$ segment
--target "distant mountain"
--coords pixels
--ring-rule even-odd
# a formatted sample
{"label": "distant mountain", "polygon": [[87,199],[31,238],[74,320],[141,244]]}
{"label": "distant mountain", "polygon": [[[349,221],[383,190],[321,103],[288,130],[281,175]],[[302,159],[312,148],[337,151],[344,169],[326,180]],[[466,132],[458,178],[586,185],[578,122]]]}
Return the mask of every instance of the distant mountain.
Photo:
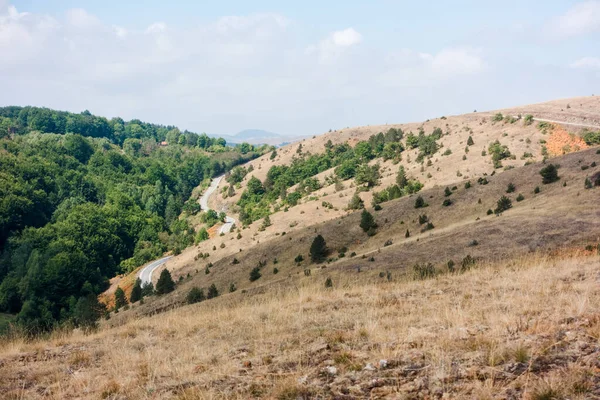
{"label": "distant mountain", "polygon": [[224,135],[208,134],[212,137],[220,137],[226,140],[229,145],[238,144],[245,142],[256,145],[261,144],[266,144],[280,146],[302,139],[302,137],[289,136],[263,130],[257,129],[247,129],[232,135]]}

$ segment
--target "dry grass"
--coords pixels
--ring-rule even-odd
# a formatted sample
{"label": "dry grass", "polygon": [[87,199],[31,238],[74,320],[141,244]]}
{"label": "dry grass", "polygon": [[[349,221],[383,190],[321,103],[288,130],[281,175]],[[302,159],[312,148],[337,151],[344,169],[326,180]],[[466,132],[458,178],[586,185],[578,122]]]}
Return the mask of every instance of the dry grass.
{"label": "dry grass", "polygon": [[552,258],[537,255],[508,262],[482,265],[464,274],[439,276],[433,280],[366,283],[353,274],[334,278],[334,289],[325,289],[321,278],[308,280],[292,289],[273,285],[265,294],[249,296],[237,293],[104,330],[87,337],[78,333],[31,344],[15,341],[2,344],[0,351],[0,398],[178,398],[182,399],[253,398],[423,398],[560,398],[583,399],[600,397],[598,376],[600,349],[600,288],[598,282],[600,262],[597,256]]}

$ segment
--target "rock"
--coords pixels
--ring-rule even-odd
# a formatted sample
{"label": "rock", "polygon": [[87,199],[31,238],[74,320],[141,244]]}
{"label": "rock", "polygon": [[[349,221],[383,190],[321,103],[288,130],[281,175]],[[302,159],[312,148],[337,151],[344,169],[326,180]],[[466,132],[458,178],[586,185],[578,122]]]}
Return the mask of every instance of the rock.
{"label": "rock", "polygon": [[377,369],[370,363],[369,363],[362,369],[365,371],[374,371]]}
{"label": "rock", "polygon": [[384,359],[383,359],[379,361],[379,368],[381,369],[385,369],[388,365],[388,361]]}
{"label": "rock", "polygon": [[324,371],[328,374],[332,376],[334,376],[336,375],[338,371],[336,367],[334,366],[329,366],[325,367]]}

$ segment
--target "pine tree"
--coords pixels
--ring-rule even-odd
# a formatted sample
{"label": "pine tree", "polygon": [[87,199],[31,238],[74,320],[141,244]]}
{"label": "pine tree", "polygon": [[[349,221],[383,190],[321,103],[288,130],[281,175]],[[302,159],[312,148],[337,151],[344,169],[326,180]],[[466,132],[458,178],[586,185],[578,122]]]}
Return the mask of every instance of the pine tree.
{"label": "pine tree", "polygon": [[452,193],[452,192],[449,187],[446,187],[444,193],[445,196],[447,197],[453,194]]}
{"label": "pine tree", "polygon": [[188,293],[188,294],[186,298],[188,304],[192,304],[200,302],[205,300],[206,298],[203,290],[197,287],[193,287]]}
{"label": "pine tree", "polygon": [[154,286],[152,282],[148,282],[142,285],[142,298],[148,296],[150,296],[154,294]]}
{"label": "pine tree", "polygon": [[124,306],[128,304],[128,302],[124,292],[119,286],[115,291],[115,309],[119,309]]}
{"label": "pine tree", "polygon": [[137,278],[135,283],[132,289],[132,291],[130,295],[130,303],[134,303],[138,301],[142,298],[142,290],[141,283],[142,285],[141,279]]}
{"label": "pine tree", "polygon": [[207,299],[211,299],[219,296],[219,293],[217,288],[215,284],[214,283],[209,287],[207,295]]}
{"label": "pine tree", "polygon": [[470,135],[467,142],[468,147],[469,146],[473,146],[474,144],[473,138]]}
{"label": "pine tree", "polygon": [[310,252],[311,260],[316,263],[322,262],[325,258],[327,254],[327,250],[326,243],[322,235],[319,235],[314,238],[310,248]]}
{"label": "pine tree", "polygon": [[402,189],[407,186],[408,182],[404,166],[400,166],[397,174],[396,181],[397,184],[400,189]]}
{"label": "pine tree", "polygon": [[410,232],[407,228],[405,235],[405,238],[409,238],[410,236]]}
{"label": "pine tree", "polygon": [[550,164],[549,165],[545,167],[540,170],[540,175],[542,175],[544,184],[549,184],[554,182],[560,179],[558,176],[557,166]]}
{"label": "pine tree", "polygon": [[325,282],[325,288],[331,288],[333,287],[333,283],[331,278],[329,277],[328,277]]}
{"label": "pine tree", "polygon": [[361,217],[360,227],[362,228],[364,232],[368,232],[368,231],[377,227],[377,225],[373,216],[373,215],[366,210],[363,210]]}
{"label": "pine tree", "polygon": [[74,307],[73,318],[76,326],[81,327],[85,332],[97,328],[97,322],[106,311],[106,308],[104,304],[99,302],[96,295],[92,293],[80,298]]}
{"label": "pine tree", "polygon": [[416,200],[415,201],[415,208],[423,208],[428,206],[428,205],[425,201],[422,196],[418,196]]}
{"label": "pine tree", "polygon": [[171,274],[168,269],[165,269],[162,271],[156,286],[156,294],[161,295],[166,294],[172,292],[175,288],[175,283],[172,278]]}

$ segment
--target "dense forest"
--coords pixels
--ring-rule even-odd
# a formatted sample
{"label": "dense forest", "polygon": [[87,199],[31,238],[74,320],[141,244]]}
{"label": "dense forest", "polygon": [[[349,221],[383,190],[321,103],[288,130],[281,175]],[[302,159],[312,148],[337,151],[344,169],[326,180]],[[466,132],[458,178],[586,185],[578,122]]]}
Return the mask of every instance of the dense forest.
{"label": "dense forest", "polygon": [[259,148],[246,144],[229,148],[223,139],[216,139],[172,127],[145,123],[137,120],[126,122],[119,118],[107,119],[85,112],[78,114],[33,107],[7,107],[0,110],[0,312],[16,314],[18,323],[30,333],[51,330],[58,322],[73,321],[74,314],[84,301],[106,289],[108,280],[117,274],[128,271],[171,250],[177,251],[193,243],[195,231],[180,214],[184,211],[194,213],[200,210],[195,200],[190,198],[193,189],[205,179],[216,176],[267,151],[266,147]]}

